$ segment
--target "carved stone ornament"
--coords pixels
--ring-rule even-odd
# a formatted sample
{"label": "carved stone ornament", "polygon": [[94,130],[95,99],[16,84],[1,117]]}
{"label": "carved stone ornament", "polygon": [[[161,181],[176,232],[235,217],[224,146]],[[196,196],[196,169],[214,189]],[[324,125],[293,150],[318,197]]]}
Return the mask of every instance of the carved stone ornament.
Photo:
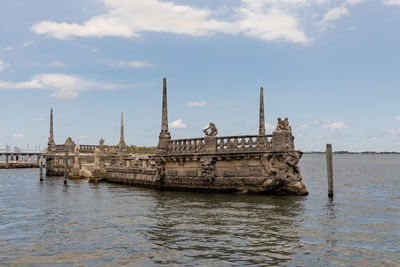
{"label": "carved stone ornament", "polygon": [[72,139],[71,137],[68,137],[65,142],[64,144],[67,145],[75,145],[75,144]]}
{"label": "carved stone ornament", "polygon": [[158,158],[157,157],[154,161],[155,164],[157,168],[157,172],[158,178],[161,183],[163,183],[165,178],[165,162],[162,160]]}
{"label": "carved stone ornament", "polygon": [[279,116],[278,121],[278,123],[276,129],[277,132],[288,132],[292,131],[292,129],[290,125],[289,126],[288,118],[285,118],[283,121]]}
{"label": "carved stone ornament", "polygon": [[74,151],[74,156],[77,157],[79,156],[80,152],[80,145],[76,145]]}
{"label": "carved stone ornament", "polygon": [[217,136],[218,132],[218,131],[214,123],[210,122],[208,127],[203,130],[203,132],[204,132],[206,136]]}
{"label": "carved stone ornament", "polygon": [[101,146],[104,146],[104,142],[105,142],[103,138],[101,138],[99,142],[100,147]]}
{"label": "carved stone ornament", "polygon": [[211,183],[215,181],[214,180],[216,176],[215,165],[216,159],[213,157],[205,157],[201,159],[202,172],[201,176],[202,176],[204,181],[207,181]]}

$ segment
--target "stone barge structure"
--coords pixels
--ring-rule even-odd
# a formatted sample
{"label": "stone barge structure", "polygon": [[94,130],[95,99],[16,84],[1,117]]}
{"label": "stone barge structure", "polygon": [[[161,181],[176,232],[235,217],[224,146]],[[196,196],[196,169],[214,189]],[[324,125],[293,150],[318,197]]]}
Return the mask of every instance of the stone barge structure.
{"label": "stone barge structure", "polygon": [[[66,167],[69,177],[87,177],[94,181],[105,181],[133,185],[148,186],[166,189],[239,193],[280,194],[287,195],[304,195],[309,194],[303,183],[298,164],[303,153],[294,149],[294,139],[287,117],[283,120],[279,117],[276,129],[271,135],[265,133],[263,93],[263,88],[260,89],[259,135],[227,136],[218,136],[217,128],[212,122],[204,132],[206,137],[186,139],[172,139],[168,128],[166,79],[164,77],[163,86],[162,111],[162,120],[156,155],[145,157],[137,157],[127,154],[125,147],[122,114],[121,118],[121,128],[120,143],[115,146],[105,146],[102,138],[98,146],[76,145],[70,138],[62,145],[55,145],[53,137],[53,121],[51,112],[49,145],[48,152],[45,156],[47,164],[46,175],[61,175]],[[65,166],[65,150],[75,152],[67,156],[71,164]]]}

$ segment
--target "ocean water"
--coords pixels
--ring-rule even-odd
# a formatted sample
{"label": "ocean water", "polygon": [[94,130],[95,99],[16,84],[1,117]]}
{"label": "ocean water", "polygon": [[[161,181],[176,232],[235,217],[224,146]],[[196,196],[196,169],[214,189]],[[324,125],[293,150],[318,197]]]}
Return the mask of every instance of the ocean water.
{"label": "ocean water", "polygon": [[38,169],[13,170],[0,170],[0,266],[109,266],[124,265],[128,266],[181,265],[223,266],[230,265],[331,266],[400,266],[400,155],[334,155],[334,181],[335,195],[333,199],[327,198],[327,185],[325,155],[304,155],[300,165],[305,184],[310,194],[304,197],[284,196],[238,195],[166,191],[104,183],[94,184],[83,181],[69,181],[68,186],[64,186],[62,177],[46,177],[40,182]]}

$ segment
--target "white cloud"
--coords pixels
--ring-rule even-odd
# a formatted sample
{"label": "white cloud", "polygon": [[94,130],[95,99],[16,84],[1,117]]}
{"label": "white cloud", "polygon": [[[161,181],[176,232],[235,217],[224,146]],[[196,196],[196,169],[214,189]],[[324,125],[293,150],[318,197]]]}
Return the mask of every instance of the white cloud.
{"label": "white cloud", "polygon": [[329,121],[322,125],[322,128],[329,129],[333,132],[339,129],[343,129],[351,127],[350,126],[350,125],[344,122],[337,122]]}
{"label": "white cloud", "polygon": [[108,83],[104,83],[96,82],[84,79],[77,76],[68,75],[60,74],[40,74],[38,75],[34,75],[30,81],[22,82],[14,82],[0,81],[0,88],[7,89],[23,89],[30,90],[34,89],[39,90],[47,90],[51,91],[50,96],[60,99],[70,99],[77,98],[82,91],[97,90],[110,90],[117,89],[123,87],[127,87],[131,88],[134,86],[124,86],[116,84]]}
{"label": "white cloud", "polygon": [[400,136],[400,129],[394,130],[393,129],[389,129],[388,131],[387,129],[387,134],[391,136]]}
{"label": "white cloud", "polygon": [[65,67],[66,66],[63,62],[59,61],[55,61],[51,63],[50,62],[50,66],[57,67]]}
{"label": "white cloud", "polygon": [[400,0],[383,0],[382,2],[387,5],[396,5],[400,6]]}
{"label": "white cloud", "polygon": [[314,24],[321,26],[323,28],[321,29],[325,29],[329,26],[334,27],[333,21],[337,20],[343,16],[345,16],[349,14],[349,10],[347,8],[343,3],[341,6],[334,8],[330,10],[324,15],[322,20]]}
{"label": "white cloud", "polygon": [[6,69],[10,66],[9,64],[1,60],[0,61],[0,72]]}
{"label": "white cloud", "polygon": [[178,119],[174,121],[169,124],[169,127],[172,128],[177,128],[182,129],[187,128],[187,125],[180,119]]}
{"label": "white cloud", "polygon": [[185,105],[187,106],[192,107],[197,107],[206,106],[207,102],[206,104],[206,101],[203,101],[199,102],[189,102]]}
{"label": "white cloud", "polygon": [[395,117],[396,120],[400,120],[400,115],[399,115]]}
{"label": "white cloud", "polygon": [[275,130],[276,127],[272,124],[268,123],[265,123],[265,129],[268,130]]}
{"label": "white cloud", "polygon": [[35,41],[28,41],[19,46],[21,48],[27,47],[32,45],[35,44]]}
{"label": "white cloud", "polygon": [[248,36],[268,41],[281,40],[297,43],[307,43],[308,41],[306,36],[302,30],[299,29],[298,18],[292,15],[288,14],[277,8],[272,8],[265,13],[254,9],[246,8],[241,8],[240,12],[242,19],[237,22],[239,30]]}
{"label": "white cloud", "polygon": [[346,2],[352,5],[355,5],[363,2],[366,0],[346,0]]}
{"label": "white cloud", "polygon": [[35,41],[26,41],[26,42],[22,44],[15,47],[13,46],[8,46],[3,48],[3,50],[10,51],[16,48],[24,48],[32,45],[35,44]]}
{"label": "white cloud", "polygon": [[233,101],[229,102],[225,102],[219,103],[219,105],[224,106],[236,105],[237,103]]}
{"label": "white cloud", "polygon": [[127,68],[141,68],[152,67],[153,65],[151,62],[147,61],[140,61],[136,60],[130,61],[118,61],[106,60],[101,61],[107,64],[112,67],[117,67],[122,68],[126,67]]}
{"label": "white cloud", "polygon": [[300,127],[303,128],[308,128],[311,126],[308,124],[301,124]]}
{"label": "white cloud", "polygon": [[22,138],[26,135],[23,133],[18,133],[11,135],[15,138]]}
{"label": "white cloud", "polygon": [[[240,7],[231,7],[232,16],[223,20],[212,18],[218,15],[218,11],[214,11],[204,8],[198,8],[187,5],[178,5],[170,1],[150,0],[102,0],[108,9],[107,13],[93,17],[81,24],[64,22],[42,21],[32,26],[32,30],[36,33],[45,35],[60,39],[70,39],[74,37],[97,37],[114,36],[130,38],[138,37],[142,32],[151,32],[181,34],[193,36],[209,36],[216,33],[233,34],[243,34],[247,36],[269,41],[279,40],[297,43],[307,43],[307,37],[301,29],[296,16],[285,11],[276,5],[277,1],[242,1]],[[283,1],[297,3],[306,1],[295,0]]]}

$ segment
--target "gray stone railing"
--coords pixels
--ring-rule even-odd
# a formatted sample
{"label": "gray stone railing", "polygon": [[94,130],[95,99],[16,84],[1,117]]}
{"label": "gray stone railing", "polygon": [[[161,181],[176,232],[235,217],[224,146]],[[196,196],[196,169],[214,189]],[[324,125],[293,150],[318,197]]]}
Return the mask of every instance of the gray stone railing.
{"label": "gray stone railing", "polygon": [[[99,148],[103,154],[107,154],[118,153],[121,151],[119,146],[111,146],[105,145],[101,146],[97,145],[80,145],[80,153],[94,153],[96,148]],[[53,153],[65,153],[66,144],[62,144],[60,145],[55,145],[54,148]],[[68,145],[69,149],[69,153],[74,153],[74,151],[75,145]]]}
{"label": "gray stone railing", "polygon": [[65,145],[63,144],[61,145],[55,145],[55,152],[60,152],[58,153],[65,152]]}
{"label": "gray stone railing", "polygon": [[[223,150],[227,151],[232,150],[248,150],[252,151],[255,150],[260,147],[260,136],[258,135],[245,135],[243,136],[231,136],[217,137],[217,150]],[[264,138],[272,137],[272,135],[266,135]],[[267,142],[262,142],[263,144]]]}
{"label": "gray stone railing", "polygon": [[95,149],[99,147],[98,145],[80,145],[80,153],[94,153]]}
{"label": "gray stone railing", "polygon": [[169,140],[167,148],[167,154],[182,154],[201,153],[205,152],[209,153],[230,152],[255,151],[264,150],[268,150],[271,148],[270,141],[267,139],[272,137],[272,135],[258,136],[260,135],[245,135],[241,136],[233,136],[213,137],[182,139]]}
{"label": "gray stone railing", "polygon": [[204,138],[192,138],[190,139],[177,139],[168,141],[167,152],[173,152],[171,153],[178,152],[183,152],[188,151],[192,152],[196,151],[200,151],[204,148],[205,140]]}

